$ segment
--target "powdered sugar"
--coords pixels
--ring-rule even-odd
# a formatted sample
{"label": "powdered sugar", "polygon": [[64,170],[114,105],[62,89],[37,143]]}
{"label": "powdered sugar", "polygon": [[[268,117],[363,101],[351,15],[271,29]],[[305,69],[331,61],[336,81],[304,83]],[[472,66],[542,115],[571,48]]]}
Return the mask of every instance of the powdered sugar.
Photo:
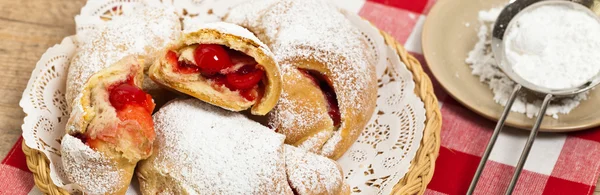
{"label": "powdered sugar", "polygon": [[229,34],[249,39],[264,48],[269,48],[256,37],[253,33],[242,27],[234,24],[222,22],[214,22],[212,23],[204,23],[199,25],[195,28],[188,29],[187,28],[185,32],[194,32],[200,29],[212,29],[220,32],[225,34]]}
{"label": "powdered sugar", "polygon": [[320,153],[320,149],[326,141],[330,138],[333,133],[334,132],[328,131],[320,131],[309,138],[302,142],[302,144],[298,145],[298,148],[303,149],[307,151],[312,152],[317,154]]}
{"label": "powdered sugar", "polygon": [[290,192],[287,182],[284,168],[283,143],[284,137],[238,113],[229,112],[207,104],[195,99],[175,100],[169,103],[154,115],[155,127],[157,135],[156,146],[156,153],[145,163],[149,163],[160,172],[161,176],[172,178],[181,185],[190,186],[196,192],[202,194],[282,194]]}
{"label": "powdered sugar", "polygon": [[[478,35],[479,41],[474,45],[474,49],[470,51],[466,61],[472,69],[472,74],[479,76],[480,81],[488,84],[494,95],[494,99],[498,104],[505,105],[516,83],[509,78],[500,69],[495,60],[490,47],[491,42],[490,29],[502,8],[494,8],[487,11],[479,11],[479,20],[481,25],[478,31]],[[557,118],[559,113],[563,114],[567,114],[580,103],[580,101],[585,100],[587,93],[584,93],[568,98],[555,99],[547,108],[546,114]],[[541,99],[529,99],[525,96],[518,96],[512,106],[511,111],[525,114],[529,117],[533,117],[539,111],[541,103]]]}
{"label": "powdered sugar", "polygon": [[[307,133],[301,130],[309,130],[323,122],[327,121],[331,121],[330,117],[327,112],[326,102],[323,101],[325,98],[321,90],[310,78],[306,77],[295,67],[289,64],[281,64],[282,77],[288,85],[284,85],[284,87],[279,102],[269,116],[270,120],[271,126],[276,127],[281,127],[280,131],[290,130],[293,132],[280,132],[286,135],[294,137],[303,135]],[[294,88],[298,85],[304,86],[302,89]],[[301,96],[309,96],[305,98]]]}
{"label": "powdered sugar", "polygon": [[288,180],[291,186],[298,195],[323,194],[338,194],[343,184],[342,174],[337,164],[333,161],[324,157],[296,148],[292,146],[286,145],[285,148],[286,171],[288,176]]}
{"label": "powdered sugar", "polygon": [[126,56],[135,54],[145,56],[145,60],[147,64],[152,63],[154,54],[164,47],[171,41],[179,37],[181,28],[178,16],[175,14],[173,9],[167,9],[162,7],[144,6],[140,6],[130,13],[126,13],[121,16],[115,16],[112,21],[107,22],[103,28],[90,34],[90,37],[80,41],[78,51],[72,61],[69,70],[67,82],[68,86],[66,95],[67,103],[71,107],[74,99],[81,91],[85,82],[94,74],[116,62]]}
{"label": "powdered sugar", "polygon": [[331,137],[326,144],[324,144],[322,149],[321,154],[327,156],[331,155],[335,150],[338,143],[342,140],[342,136],[340,131],[336,131]]}
{"label": "powdered sugar", "polygon": [[123,173],[117,168],[115,163],[111,161],[100,153],[93,150],[78,139],[68,134],[62,138],[61,149],[64,169],[68,176],[69,180],[79,185],[82,191],[88,194],[110,194],[115,192],[118,188],[119,182],[114,182],[123,180],[125,178],[122,178]]}
{"label": "powdered sugar", "polygon": [[515,73],[532,84],[550,89],[566,89],[580,86],[594,77],[600,72],[600,27],[600,23],[597,17],[569,6],[550,4],[532,8],[515,18],[508,30],[504,40],[506,57]]}

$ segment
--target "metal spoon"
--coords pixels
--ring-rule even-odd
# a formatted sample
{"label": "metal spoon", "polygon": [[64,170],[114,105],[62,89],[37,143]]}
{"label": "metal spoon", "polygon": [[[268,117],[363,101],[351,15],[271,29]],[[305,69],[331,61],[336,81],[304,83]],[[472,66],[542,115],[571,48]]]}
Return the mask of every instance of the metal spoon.
{"label": "metal spoon", "polygon": [[[515,171],[508,188],[505,194],[510,195],[513,191],[530,151],[546,111],[548,105],[554,97],[558,97],[571,96],[589,90],[600,82],[600,73],[587,82],[580,86],[567,89],[556,90],[538,86],[527,81],[513,71],[512,66],[506,59],[503,39],[506,31],[512,27],[512,19],[520,16],[520,14],[537,7],[551,4],[566,6],[585,12],[591,15],[596,16],[588,7],[594,5],[588,0],[578,1],[584,5],[569,1],[560,1],[550,0],[546,1],[538,0],[518,0],[513,1],[502,10],[494,26],[492,33],[492,41],[491,45],[494,56],[502,71],[511,79],[517,83],[512,92],[501,116],[498,121],[490,140],[483,155],[473,179],[469,187],[467,194],[472,194],[475,188],[499,134],[509,113],[515,98],[523,87],[534,93],[543,95],[544,99],[534,124],[522,153],[515,169]],[[597,18],[600,24],[600,19]]]}

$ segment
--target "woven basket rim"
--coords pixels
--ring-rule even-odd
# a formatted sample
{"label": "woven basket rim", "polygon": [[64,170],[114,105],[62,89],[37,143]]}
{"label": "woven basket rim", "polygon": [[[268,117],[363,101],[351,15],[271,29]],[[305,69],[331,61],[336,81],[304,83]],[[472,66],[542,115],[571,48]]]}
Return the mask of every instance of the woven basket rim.
{"label": "woven basket rim", "polygon": [[[435,161],[439,153],[440,143],[440,133],[442,120],[437,98],[434,93],[432,83],[430,79],[423,70],[419,61],[413,56],[408,53],[405,48],[386,32],[380,31],[388,45],[395,49],[402,62],[406,65],[407,69],[412,73],[415,84],[415,94],[420,97],[424,104],[426,111],[426,120],[420,147],[411,163],[409,170],[399,183],[394,186],[391,194],[397,195],[412,194],[423,194],[427,187],[433,176],[435,165]],[[30,148],[22,141],[22,149],[26,156],[28,169],[33,173],[35,185],[45,194],[60,195],[69,195],[67,191],[54,185],[50,177],[49,161],[43,153],[37,150]]]}

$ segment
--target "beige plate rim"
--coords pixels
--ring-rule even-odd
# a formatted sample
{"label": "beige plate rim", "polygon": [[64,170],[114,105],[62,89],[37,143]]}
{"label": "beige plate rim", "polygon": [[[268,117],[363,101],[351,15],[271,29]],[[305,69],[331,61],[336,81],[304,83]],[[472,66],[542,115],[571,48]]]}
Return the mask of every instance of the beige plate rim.
{"label": "beige plate rim", "polygon": [[[470,68],[464,61],[466,54],[477,40],[475,28],[480,28],[476,18],[477,11],[484,9],[488,9],[502,5],[508,0],[463,0],[459,1],[439,0],[434,6],[428,15],[424,24],[421,38],[424,57],[433,75],[451,97],[472,111],[490,120],[497,121],[502,112],[503,107],[493,101],[491,91],[486,84],[479,82],[479,78],[470,74]],[[540,130],[546,132],[569,132],[588,129],[600,125],[600,109],[594,109],[600,102],[599,96],[600,90],[593,90],[585,101],[584,101],[568,115],[559,114],[559,120],[546,116]],[[511,112],[508,117],[505,125],[528,130],[532,127],[534,119],[527,118],[524,114]],[[455,50],[448,49],[455,42]],[[455,36],[442,40],[436,40],[449,36]],[[464,92],[476,92],[468,95]],[[452,55],[448,58],[442,55]]]}

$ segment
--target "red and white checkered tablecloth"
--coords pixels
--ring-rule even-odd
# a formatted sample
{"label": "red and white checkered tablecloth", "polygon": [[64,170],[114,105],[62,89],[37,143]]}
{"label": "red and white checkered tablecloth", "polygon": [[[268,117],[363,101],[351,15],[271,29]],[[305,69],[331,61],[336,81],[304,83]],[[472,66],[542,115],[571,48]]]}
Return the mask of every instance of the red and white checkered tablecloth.
{"label": "red and white checkered tablecloth", "polygon": [[[589,130],[576,133],[558,134],[540,133],[534,144],[528,160],[514,192],[516,194],[534,195],[539,194],[592,194],[600,173],[600,131]],[[487,120],[464,107],[447,95],[432,77],[443,117],[440,154],[437,160],[434,176],[425,194],[465,194],[494,127],[495,122]],[[423,59],[420,40],[422,26],[435,0],[334,0],[341,2],[347,9],[355,11],[392,35],[420,60],[427,71],[427,66]],[[505,128],[500,135],[477,187],[476,194],[503,194],[507,187],[517,161],[527,138],[528,132],[509,128]],[[27,168],[24,155],[21,149],[21,140],[19,140],[5,159],[0,163],[0,194],[41,194],[34,186],[33,177]]]}

